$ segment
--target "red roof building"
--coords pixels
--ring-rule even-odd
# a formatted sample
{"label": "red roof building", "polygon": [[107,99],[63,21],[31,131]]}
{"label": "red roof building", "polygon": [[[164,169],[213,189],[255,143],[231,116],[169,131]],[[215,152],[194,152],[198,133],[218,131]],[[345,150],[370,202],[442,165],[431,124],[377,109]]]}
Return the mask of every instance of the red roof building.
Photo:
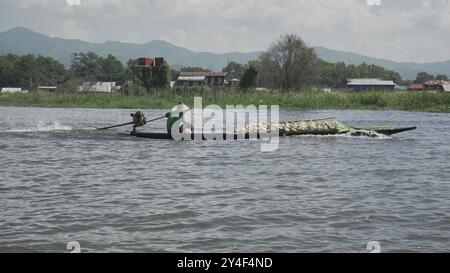
{"label": "red roof building", "polygon": [[424,89],[424,85],[422,84],[413,84],[407,88],[409,89],[407,90],[412,91],[423,91]]}
{"label": "red roof building", "polygon": [[143,57],[145,58],[138,58],[137,61],[137,65],[140,67],[153,67],[154,63],[154,60],[151,58],[147,58]]}

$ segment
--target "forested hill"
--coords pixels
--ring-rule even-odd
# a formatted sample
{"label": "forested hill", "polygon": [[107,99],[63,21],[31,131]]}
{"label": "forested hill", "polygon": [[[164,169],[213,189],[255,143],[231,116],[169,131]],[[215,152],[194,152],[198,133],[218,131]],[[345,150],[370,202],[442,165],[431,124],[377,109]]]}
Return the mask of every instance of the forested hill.
{"label": "forested hill", "polygon": [[258,57],[258,52],[248,53],[231,52],[231,53],[218,54],[207,52],[196,52],[180,47],[171,44],[165,41],[157,40],[142,44],[135,44],[111,41],[100,43],[91,43],[79,40],[55,38],[40,34],[28,29],[18,27],[2,33],[0,33],[0,54],[4,54],[11,53],[21,55],[32,53],[51,57],[63,63],[66,67],[70,65],[71,58],[71,54],[75,52],[86,52],[91,51],[102,56],[113,55],[117,57],[125,64],[128,60],[144,56],[163,56],[172,67],[191,66],[202,67],[214,70],[221,70],[227,63],[232,61],[245,63]]}
{"label": "forested hill", "polygon": [[[131,58],[136,58],[142,56],[164,56],[170,65],[175,68],[179,68],[183,66],[203,67],[208,69],[220,71],[229,62],[245,63],[258,57],[259,52],[242,53],[236,52],[219,54],[208,52],[196,52],[180,47],[171,44],[165,41],[157,40],[142,44],[137,44],[109,41],[102,43],[91,43],[79,40],[57,38],[53,38],[33,31],[25,28],[17,27],[0,34],[0,54],[4,54],[11,53],[19,55],[31,53],[38,54],[51,57],[61,62],[67,67],[70,63],[71,54],[74,52],[86,52],[91,51],[103,56],[110,54],[117,56],[124,64]],[[374,64],[399,73],[403,79],[415,79],[417,73],[423,71],[432,74],[445,74],[450,76],[450,61],[430,63],[402,63],[381,59],[373,58],[352,53],[333,50],[321,47],[315,47],[316,51],[319,57],[324,60],[330,62],[335,62],[342,61],[348,64]]]}

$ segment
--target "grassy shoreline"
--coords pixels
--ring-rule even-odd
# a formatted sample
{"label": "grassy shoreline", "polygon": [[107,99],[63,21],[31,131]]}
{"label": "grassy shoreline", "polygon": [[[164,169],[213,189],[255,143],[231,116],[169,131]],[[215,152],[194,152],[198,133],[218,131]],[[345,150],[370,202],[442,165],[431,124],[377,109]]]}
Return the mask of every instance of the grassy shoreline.
{"label": "grassy shoreline", "polygon": [[[203,98],[203,105],[216,104],[223,107],[227,105],[279,105],[281,109],[292,110],[394,110],[422,112],[433,112],[450,113],[450,93],[428,93],[424,92],[410,93],[397,93],[377,92],[355,93],[339,92],[333,93],[311,92],[269,93],[250,91],[245,93],[225,92],[215,95],[209,94]],[[170,91],[163,90],[150,95],[134,96],[123,96],[119,94],[85,93],[46,93],[36,92],[24,94],[19,93],[11,94],[0,94],[0,106],[64,108],[97,108],[104,109],[108,108],[137,109],[165,109],[170,108],[179,101],[184,101],[189,105],[193,105],[193,96],[202,94],[176,95]]]}

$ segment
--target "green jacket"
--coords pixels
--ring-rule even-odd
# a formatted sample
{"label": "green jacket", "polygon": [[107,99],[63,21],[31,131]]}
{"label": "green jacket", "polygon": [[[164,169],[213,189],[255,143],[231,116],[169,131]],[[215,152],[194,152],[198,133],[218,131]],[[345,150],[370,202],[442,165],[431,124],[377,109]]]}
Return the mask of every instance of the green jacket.
{"label": "green jacket", "polygon": [[179,113],[179,116],[177,117],[172,117],[172,113],[170,112],[165,115],[167,119],[166,126],[167,128],[167,132],[170,134],[172,130],[173,125],[178,121],[183,118],[183,113]]}

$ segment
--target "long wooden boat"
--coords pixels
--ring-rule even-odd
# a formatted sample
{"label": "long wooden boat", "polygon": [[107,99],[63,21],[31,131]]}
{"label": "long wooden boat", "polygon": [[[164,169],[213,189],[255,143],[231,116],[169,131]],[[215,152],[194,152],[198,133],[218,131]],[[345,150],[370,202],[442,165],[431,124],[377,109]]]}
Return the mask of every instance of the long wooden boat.
{"label": "long wooden boat", "polygon": [[[349,134],[355,136],[376,136],[376,134],[388,136],[417,129],[417,127],[399,128],[375,127],[371,130],[370,127],[364,128],[350,127],[352,128],[346,131],[340,130],[328,130],[306,131],[279,131],[279,137],[299,136],[304,135],[322,135],[320,136],[330,135]],[[198,135],[192,134],[185,137],[184,140],[228,140],[232,139],[236,140],[241,139],[258,139],[267,137],[269,134],[249,133],[241,134],[220,134],[216,135],[212,134],[206,134]],[[123,134],[120,135],[149,139],[170,140],[173,139],[171,135],[167,133],[156,133],[134,132]]]}

